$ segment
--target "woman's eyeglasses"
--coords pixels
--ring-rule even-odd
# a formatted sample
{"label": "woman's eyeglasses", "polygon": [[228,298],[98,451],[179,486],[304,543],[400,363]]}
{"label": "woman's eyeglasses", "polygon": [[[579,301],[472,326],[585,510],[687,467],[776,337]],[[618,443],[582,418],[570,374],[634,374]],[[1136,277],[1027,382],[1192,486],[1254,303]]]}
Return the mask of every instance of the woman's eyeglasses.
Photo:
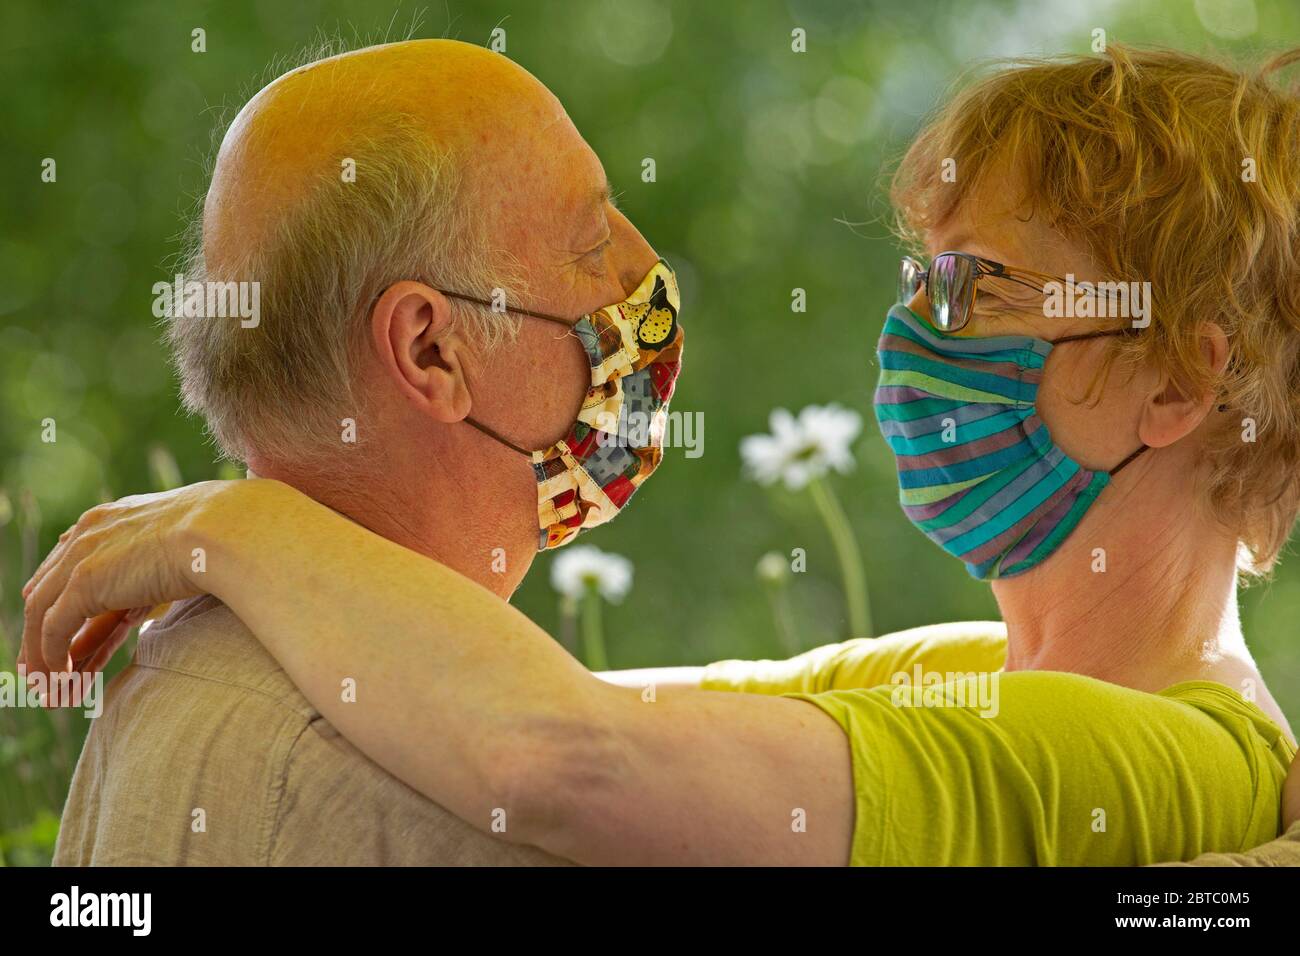
{"label": "woman's eyeglasses", "polygon": [[924,286],[930,305],[931,322],[939,331],[952,332],[960,330],[970,321],[980,280],[989,277],[1011,281],[1045,295],[1045,285],[1050,282],[1065,285],[1065,280],[1043,273],[1019,269],[1013,270],[998,262],[971,254],[956,252],[944,252],[934,257],[928,269],[918,260],[910,256],[902,257],[898,282],[899,301],[907,304]]}

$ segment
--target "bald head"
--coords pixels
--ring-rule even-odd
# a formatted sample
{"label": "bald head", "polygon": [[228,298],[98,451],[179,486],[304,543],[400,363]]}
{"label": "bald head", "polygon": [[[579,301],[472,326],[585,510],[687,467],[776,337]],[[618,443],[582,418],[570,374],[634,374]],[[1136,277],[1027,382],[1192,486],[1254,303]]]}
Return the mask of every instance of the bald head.
{"label": "bald head", "polygon": [[[477,46],[450,40],[415,40],[344,53],[293,70],[266,86],[247,103],[232,123],[222,143],[205,206],[203,239],[210,269],[259,243],[273,226],[306,201],[323,182],[341,180],[346,160],[354,161],[391,137],[396,129],[458,160],[466,190],[500,185],[530,171],[530,156],[538,130],[569,121],[560,103],[536,78],[508,59]],[[509,198],[491,189],[478,193],[501,201]]]}

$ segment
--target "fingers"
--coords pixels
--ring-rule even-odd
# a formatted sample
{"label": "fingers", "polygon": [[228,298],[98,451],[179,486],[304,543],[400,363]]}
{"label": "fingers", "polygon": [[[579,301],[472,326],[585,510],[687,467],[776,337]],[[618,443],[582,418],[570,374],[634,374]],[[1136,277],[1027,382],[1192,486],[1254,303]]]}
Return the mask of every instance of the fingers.
{"label": "fingers", "polygon": [[1283,828],[1286,829],[1300,821],[1300,751],[1298,751],[1292,763],[1284,785],[1283,800]]}
{"label": "fingers", "polygon": [[46,612],[40,630],[41,653],[47,669],[71,670],[70,645],[73,637],[87,619],[107,610],[96,601],[89,565],[83,560],[67,578],[67,584],[57,596]]}
{"label": "fingers", "polygon": [[[71,665],[68,673],[49,678],[51,688],[57,688],[50,699],[59,701],[58,706],[78,707],[82,705],[96,675],[104,669],[128,638],[132,629],[147,612],[145,607],[129,611],[109,611],[83,622],[70,644],[68,656]],[[73,673],[80,675],[80,682],[72,679]]]}
{"label": "fingers", "polygon": [[[51,572],[66,565],[65,559],[82,538],[85,532],[100,521],[105,511],[101,505],[82,514],[76,523],[61,534],[56,545],[41,563],[21,591],[25,601],[23,638],[18,658],[30,673],[49,673],[51,666],[62,661],[46,661],[41,648],[41,633],[45,612],[58,594],[50,592],[49,581]],[[63,576],[55,579],[61,584]]]}
{"label": "fingers", "polygon": [[106,507],[101,505],[84,512],[75,524],[64,531],[60,536],[55,546],[38,567],[22,590],[22,596],[26,599],[53,565],[61,558],[67,549],[79,535],[100,523],[106,511]]}
{"label": "fingers", "polygon": [[62,537],[24,587],[25,608],[20,658],[30,674],[49,674],[69,667],[69,650],[75,635],[79,652],[94,653],[90,643],[111,632],[117,622],[99,621],[78,635],[88,620],[104,612],[190,595],[192,591],[176,563],[164,531],[187,519],[200,493],[188,488],[171,493],[131,497],[90,509]]}
{"label": "fingers", "polygon": [[23,632],[18,659],[24,668],[24,672],[30,674],[47,673],[40,647],[40,630],[43,619],[43,610],[38,612],[34,600],[35,592],[25,600]]}
{"label": "fingers", "polygon": [[137,607],[126,612],[124,620],[131,628],[141,623],[151,613],[152,607]]}
{"label": "fingers", "polygon": [[102,671],[129,636],[131,630],[129,626],[124,625],[115,631],[111,639],[102,646],[89,661],[86,662],[78,669],[85,673],[95,674]]}
{"label": "fingers", "polygon": [[74,663],[89,659],[100,650],[103,645],[108,642],[119,626],[125,622],[130,611],[111,611],[99,615],[85,622],[77,632],[70,643],[69,652]]}
{"label": "fingers", "polygon": [[[80,592],[91,584],[85,557],[92,550],[85,535],[77,535],[67,541],[59,558],[52,562],[28,594],[24,610],[23,651],[29,673],[49,673],[53,670],[62,670],[66,664],[68,642],[86,618],[106,609],[90,607]],[[57,635],[52,632],[47,636],[49,613],[57,601],[65,597],[70,589],[77,607],[85,609],[75,620],[70,619],[74,600],[62,600],[59,624],[67,629]]]}
{"label": "fingers", "polygon": [[38,566],[22,589],[21,593],[23,598],[26,599],[53,562],[57,560],[68,540],[72,537],[76,530],[75,524],[61,533],[55,545]]}
{"label": "fingers", "polygon": [[[90,657],[77,664],[76,670],[85,675],[93,675],[103,670],[117,651],[127,639],[133,626],[124,618],[105,638],[93,652]],[[84,687],[87,681],[83,681]]]}

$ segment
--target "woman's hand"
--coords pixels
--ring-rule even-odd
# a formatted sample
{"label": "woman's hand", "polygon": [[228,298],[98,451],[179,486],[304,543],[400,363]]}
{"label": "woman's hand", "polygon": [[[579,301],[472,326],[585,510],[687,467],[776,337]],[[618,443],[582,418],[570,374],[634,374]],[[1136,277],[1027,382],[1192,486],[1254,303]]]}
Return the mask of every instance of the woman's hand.
{"label": "woman's hand", "polygon": [[1300,821],[1300,751],[1297,751],[1285,782],[1283,796],[1283,823],[1282,827],[1284,831]]}
{"label": "woman's hand", "polygon": [[193,550],[198,530],[228,518],[241,510],[232,499],[240,497],[247,481],[209,481],[157,494],[131,496],[90,509],[64,534],[24,588],[25,610],[23,641],[19,661],[29,674],[69,672],[75,662],[90,671],[103,664],[146,610],[154,605],[202,594],[202,556]]}

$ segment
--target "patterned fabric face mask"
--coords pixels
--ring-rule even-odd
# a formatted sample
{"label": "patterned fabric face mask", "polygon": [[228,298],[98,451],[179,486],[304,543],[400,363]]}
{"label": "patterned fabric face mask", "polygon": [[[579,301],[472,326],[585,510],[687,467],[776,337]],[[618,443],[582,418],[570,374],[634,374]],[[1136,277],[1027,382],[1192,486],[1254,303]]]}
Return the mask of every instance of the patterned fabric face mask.
{"label": "patterned fabric face mask", "polygon": [[1114,475],[1148,448],[1144,445],[1108,473],[1089,471],[1067,456],[1052,440],[1035,407],[1043,367],[1053,347],[1068,342],[1124,334],[1120,331],[1095,332],[1046,340],[1025,336],[971,337],[943,334],[901,303],[890,309],[878,348],[881,373],[874,404],[881,430],[896,456],[904,513],[919,529],[948,552],[962,560],[972,576],[983,581],[1019,574],[1042,562],[1060,546]]}
{"label": "patterned fabric face mask", "polygon": [[660,259],[626,302],[605,307],[576,321],[515,309],[511,311],[565,325],[574,331],[588,356],[592,380],[576,421],[564,438],[544,450],[525,450],[472,418],[465,421],[497,441],[530,458],[538,485],[539,551],[556,548],[573,540],[580,532],[611,520],[660,464],[670,401],[680,369],[683,333],[678,323],[679,293],[675,275],[666,262]]}

